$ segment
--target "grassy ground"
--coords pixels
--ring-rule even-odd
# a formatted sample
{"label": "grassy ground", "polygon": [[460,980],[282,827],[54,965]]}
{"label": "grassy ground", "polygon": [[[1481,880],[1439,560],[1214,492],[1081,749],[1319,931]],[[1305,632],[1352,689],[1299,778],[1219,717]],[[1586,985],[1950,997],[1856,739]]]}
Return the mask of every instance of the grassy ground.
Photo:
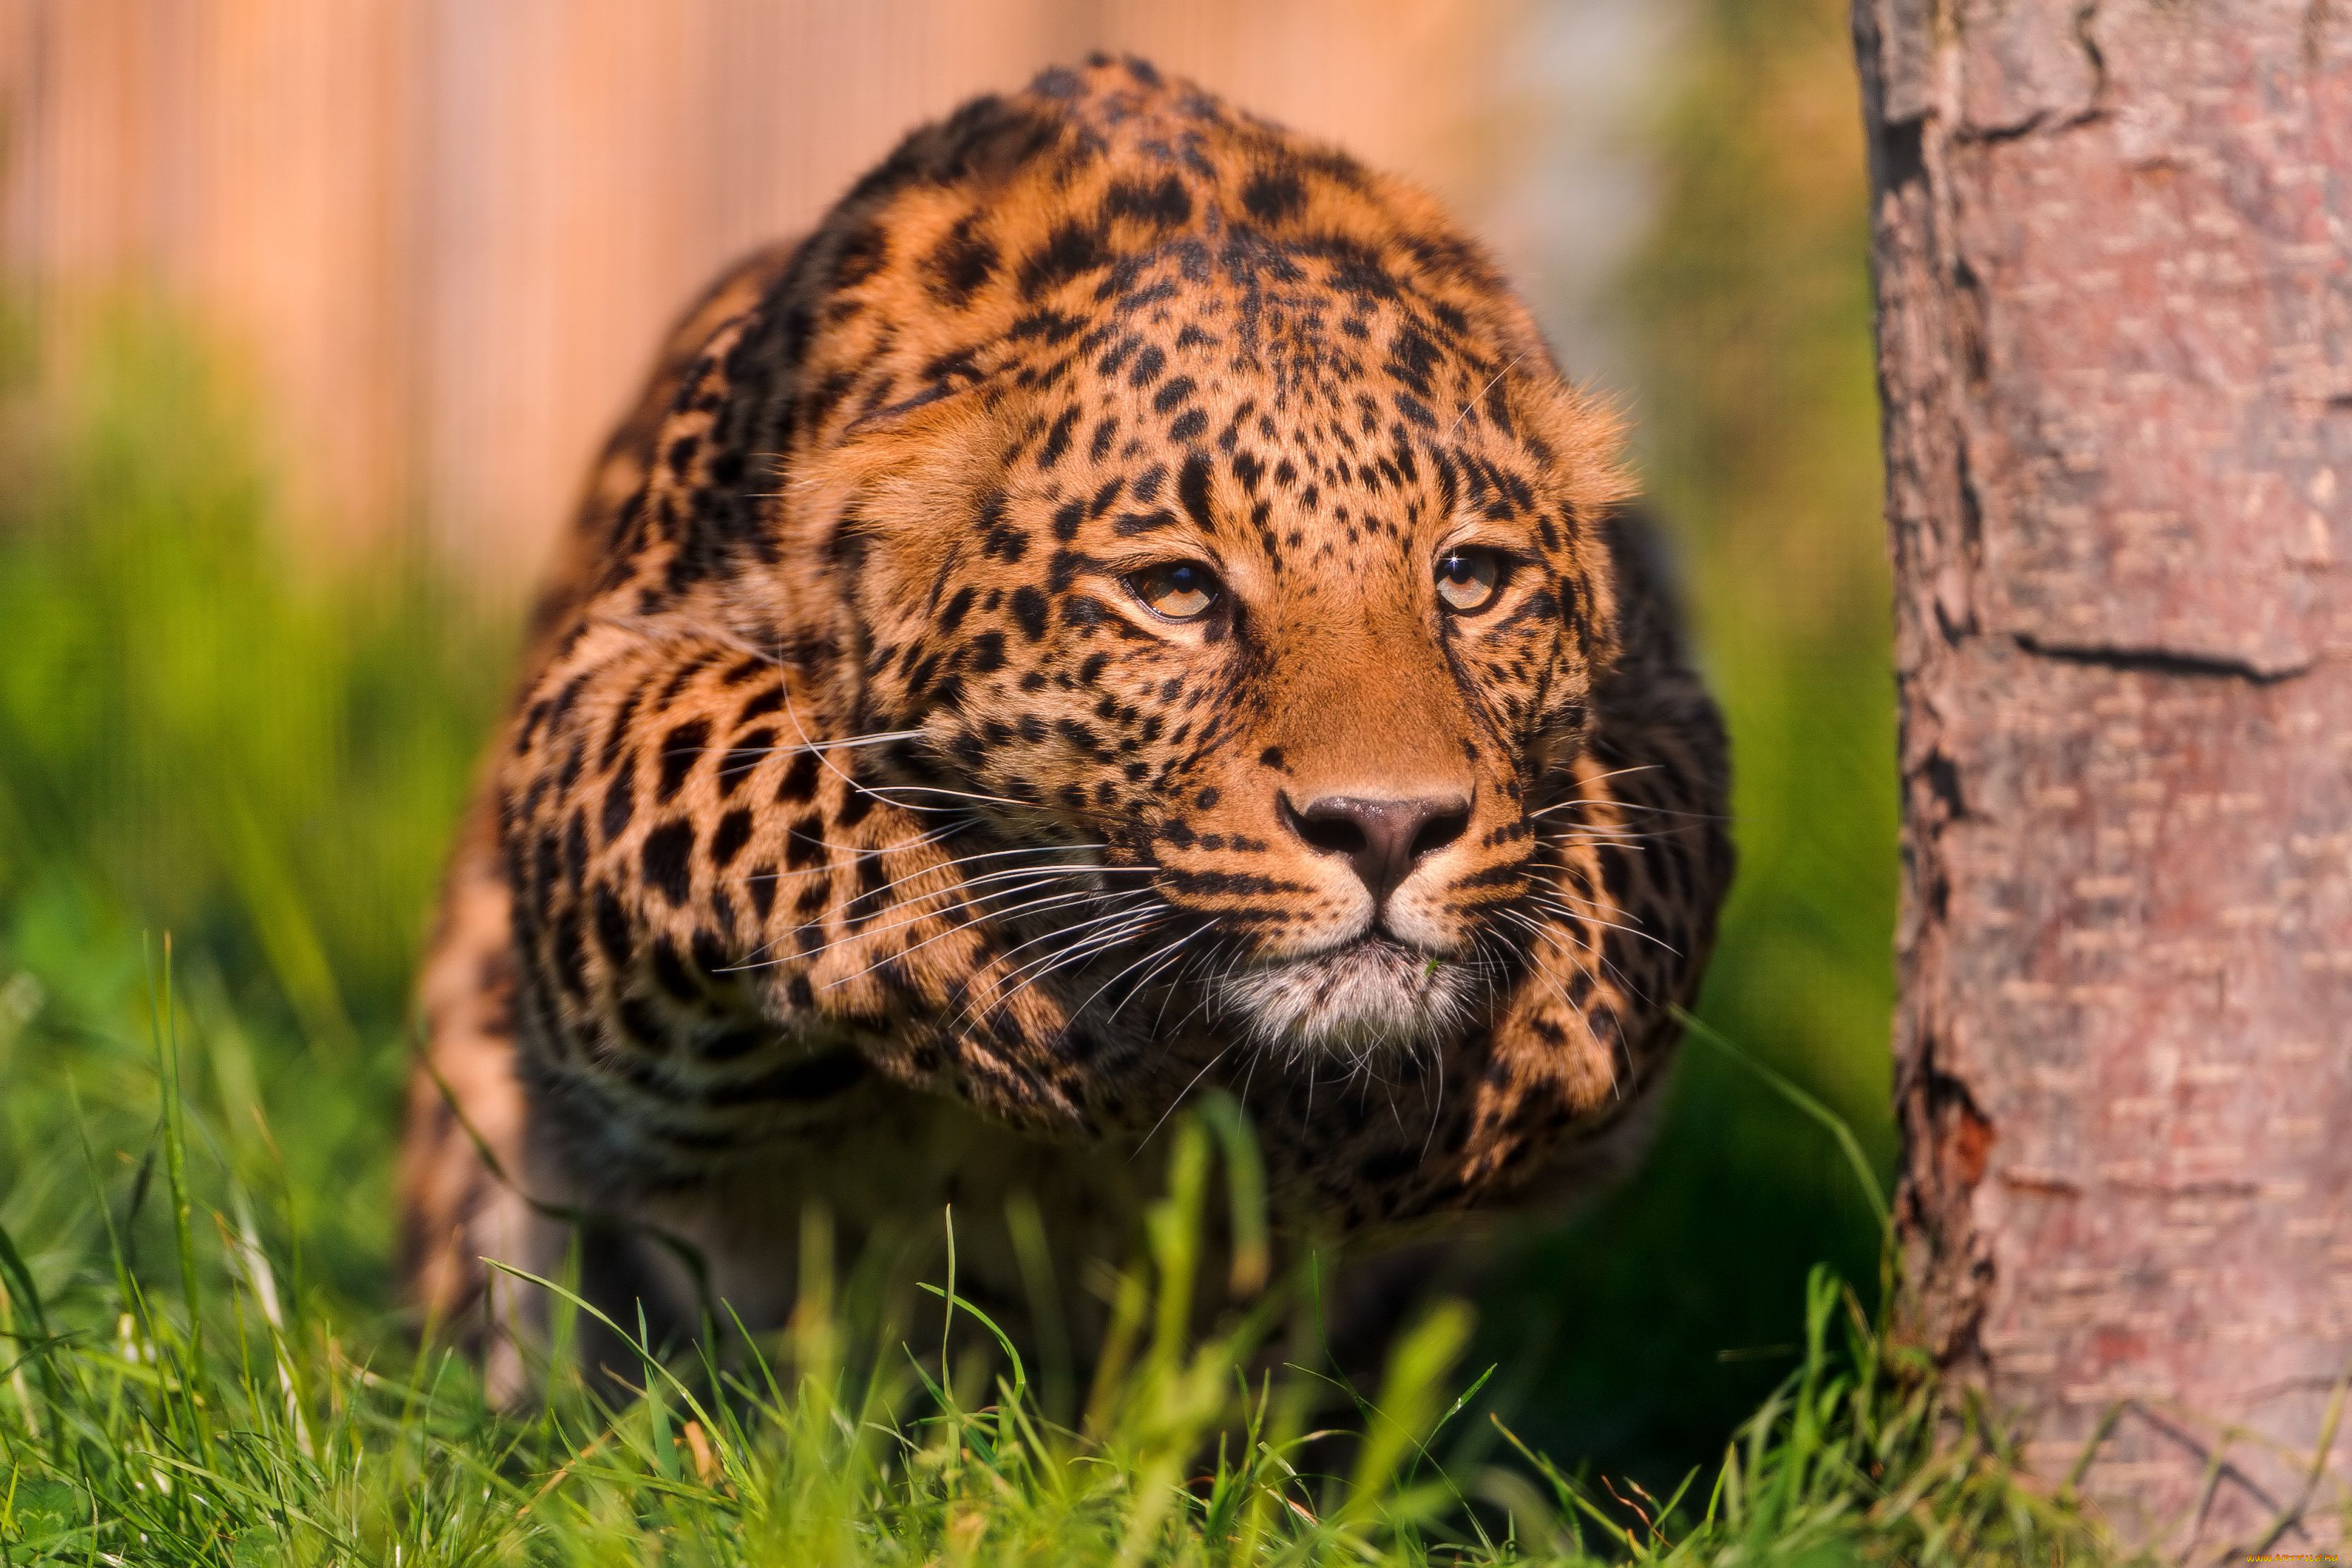
{"label": "grassy ground", "polygon": [[487,1410],[464,1365],[426,1350],[390,1305],[390,1150],[408,1048],[405,988],[439,861],[509,662],[514,620],[395,553],[333,566],[288,564],[241,402],[168,324],[131,319],[65,399],[11,398],[0,437],[0,1554],[6,1563],[1106,1562],[2074,1562],[2097,1546],[2062,1500],[2011,1482],[1997,1438],[1934,1396],[1877,1333],[1894,860],[1891,699],[1870,386],[1858,143],[1840,6],[1826,0],[1704,0],[1690,36],[1687,90],[1661,108],[1664,212],[1627,291],[1647,469],[1686,550],[1704,645],[1736,733],[1743,876],[1660,1138],[1643,1175],[1563,1232],[1524,1237],[1517,1266],[1487,1300],[1433,1312],[1338,1440],[1304,1440],[1304,1412],[1328,1405],[1310,1329],[1283,1296],[1210,1343],[1188,1343],[1157,1312],[1190,1273],[1188,1207],[1219,1146],[1196,1124],[1176,1140],[1177,1197],[1126,1271],[1133,1354],[1076,1409],[908,1334],[918,1281],[851,1278],[782,1336],[709,1367],[646,1368],[649,1396],[610,1410],[560,1377],[528,1420]]}
{"label": "grassy ground", "polygon": [[[2092,1539],[2063,1505],[2009,1481],[2000,1445],[1937,1405],[1912,1366],[1873,1332],[1874,1307],[1824,1271],[1773,1298],[1769,1263],[1818,1235],[1801,1222],[1725,1249],[1753,1209],[1706,1210],[1706,1192],[1748,1160],[1877,1233],[1873,1153],[1808,1092],[1705,1030],[1654,1174],[1567,1237],[1530,1238],[1519,1283],[1484,1303],[1435,1308],[1334,1439],[1300,1429],[1331,1398],[1296,1288],[1199,1343],[1160,1304],[1191,1299],[1192,1224],[1218,1145],[1195,1123],[1174,1140],[1174,1195],[1124,1277],[1129,1348],[1078,1409],[1047,1408],[1009,1353],[987,1366],[907,1335],[913,1281],[852,1279],[771,1342],[739,1344],[723,1365],[645,1366],[646,1398],[606,1404],[555,1373],[533,1416],[488,1410],[465,1364],[431,1348],[388,1305],[388,1155],[405,1051],[404,988],[437,857],[502,675],[507,630],[412,561],[289,570],[275,545],[250,444],[197,355],[165,330],[135,321],[97,358],[76,394],[12,429],[0,559],[0,1544],[7,1563],[1030,1563],[2071,1561]],[[1731,1260],[1762,1259],[1740,1300],[1643,1323],[1649,1291],[1696,1293]],[[1633,1344],[1649,1358],[1631,1423],[1609,1411],[1594,1356]],[[1736,1113],[1742,1138],[1691,1174],[1693,1140]],[[1714,1416],[1742,1385],[1763,1390],[1740,1418]]]}

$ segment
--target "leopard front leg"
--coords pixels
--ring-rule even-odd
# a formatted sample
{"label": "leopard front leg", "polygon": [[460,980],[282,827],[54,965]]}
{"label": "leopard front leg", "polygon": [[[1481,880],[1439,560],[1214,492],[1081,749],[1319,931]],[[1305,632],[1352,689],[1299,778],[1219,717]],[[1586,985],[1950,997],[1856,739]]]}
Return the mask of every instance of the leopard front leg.
{"label": "leopard front leg", "polygon": [[920,786],[891,786],[871,763],[882,737],[853,733],[822,694],[839,686],[700,631],[645,625],[593,625],[541,675],[502,779],[502,849],[522,967],[526,1056],[542,1098],[590,1104],[607,1158],[696,1161],[694,1149],[760,1136],[875,1071],[904,1084],[954,1094],[1015,1124],[1067,1131],[1085,1118],[1073,1078],[1055,1065],[1068,1047],[1068,1019],[1052,988],[1024,983],[1030,966],[1000,915],[1047,902],[1084,905],[1086,872],[1047,843],[1006,850],[949,835],[970,813],[935,810]]}
{"label": "leopard front leg", "polygon": [[1716,916],[1734,869],[1727,824],[1728,772],[1721,721],[1702,685],[1679,662],[1641,646],[1596,692],[1591,737],[1568,761],[1537,824],[1548,852],[1518,923],[1527,940],[1525,974],[1502,1012],[1479,1060],[1468,1129],[1453,1177],[1466,1192],[1545,1183],[1581,1186],[1595,1171],[1624,1156],[1626,1140],[1608,1137],[1612,1125],[1633,1122],[1668,1063],[1681,1031],[1675,1011],[1693,999],[1714,940]]}
{"label": "leopard front leg", "polygon": [[[635,1290],[691,1314],[672,1236],[689,1241],[744,1299],[788,1300],[773,1273],[803,1204],[861,1179],[852,1162],[798,1159],[851,1128],[870,1144],[907,1120],[906,1092],[966,1103],[992,1122],[1046,1134],[1085,1133],[1097,1113],[1091,1044],[1074,1033],[1054,987],[1034,984],[1038,956],[1001,915],[1049,905],[1074,920],[1099,895],[1052,845],[979,850],[940,830],[970,816],[930,809],[918,788],[893,789],[874,768],[875,737],[849,732],[822,695],[840,687],[684,622],[590,620],[549,664],[529,694],[497,777],[497,869],[512,967],[512,1081],[520,1085],[511,1174],[535,1213],[592,1213],[647,1232],[626,1245]],[[790,1172],[759,1204],[783,1231],[744,1229],[746,1170]],[[506,1260],[541,1273],[562,1262],[541,1249]],[[510,1245],[476,1227],[463,1246]]]}

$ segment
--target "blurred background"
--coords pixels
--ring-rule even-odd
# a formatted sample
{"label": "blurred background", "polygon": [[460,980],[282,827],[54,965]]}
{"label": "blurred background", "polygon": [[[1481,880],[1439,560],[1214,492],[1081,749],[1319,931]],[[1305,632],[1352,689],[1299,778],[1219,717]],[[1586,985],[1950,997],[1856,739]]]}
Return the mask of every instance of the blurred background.
{"label": "blurred background", "polygon": [[[1722,1034],[1844,1116],[1885,1178],[1895,855],[1892,690],[1870,350],[1860,125],[1842,0],[0,0],[0,1220],[53,1271],[89,1265],[101,1193],[136,1191],[155,1111],[150,1006],[168,931],[180,1023],[198,1041],[209,1154],[279,1193],[302,1278],[358,1324],[389,1322],[390,1150],[409,1044],[406,990],[447,837],[509,674],[521,598],[606,423],[621,411],[666,319],[733,254],[803,226],[911,124],[1098,47],[1131,52],[1431,185],[1504,257],[1573,375],[1612,389],[1635,418],[1643,479],[1679,542],[1698,643],[1734,727],[1742,872],[1702,1009]],[[1528,1237],[1481,1317],[1514,1427],[1569,1462],[1672,1481],[1703,1460],[1794,1360],[1806,1270],[1826,1262],[1874,1301],[1880,1249],[1868,1201],[1832,1139],[1739,1059],[1694,1042],[1643,1172],[1560,1233]]]}

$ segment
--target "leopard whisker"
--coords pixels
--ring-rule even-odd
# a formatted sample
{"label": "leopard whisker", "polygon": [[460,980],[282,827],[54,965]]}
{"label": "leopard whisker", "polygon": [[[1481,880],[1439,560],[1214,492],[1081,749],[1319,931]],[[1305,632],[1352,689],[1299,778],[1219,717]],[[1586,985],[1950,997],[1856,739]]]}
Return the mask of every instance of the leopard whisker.
{"label": "leopard whisker", "polygon": [[[1625,1097],[1625,1085],[1618,1070],[1619,1052],[1602,1043],[1582,1009],[1570,1002],[1563,989],[1547,967],[1530,954],[1529,962],[1559,996],[1564,1009],[1573,1017],[1586,1036],[1588,1042],[1609,1058],[1612,1091],[1622,1103]],[[1626,986],[1627,995],[1638,998],[1641,993]],[[1617,981],[1622,987],[1625,984],[1621,975]],[[1630,1055],[1627,1063],[1630,1068]]]}
{"label": "leopard whisker", "polygon": [[1201,1080],[1218,1065],[1234,1048],[1234,1043],[1229,1043],[1213,1056],[1199,1070],[1178,1094],[1129,1155],[1129,1163],[1139,1156]]}
{"label": "leopard whisker", "polygon": [[[1628,997],[1646,1001],[1645,995],[1598,946],[1591,949],[1591,962]],[[1543,964],[1538,954],[1541,946],[1540,941],[1530,947],[1527,955],[1528,961],[1549,976],[1549,967]],[[1570,1003],[1570,1010],[1581,1011]],[[1568,998],[1563,994],[1562,1000],[1568,1004]],[[1531,918],[1522,915],[1523,921]]]}
{"label": "leopard whisker", "polygon": [[[1118,900],[1122,906],[1113,913],[1122,917],[1157,910],[1157,899],[1148,889],[1127,889],[1108,894],[1093,894],[1088,896],[1106,904]],[[1097,922],[1089,921],[1076,925],[1058,925],[1006,949],[1006,956],[1067,936]],[[1037,962],[1048,961],[1056,955],[1050,953]],[[1036,908],[1052,907],[1052,901],[1048,901]],[[1025,964],[1020,967],[1024,970],[1031,966]],[[1032,913],[1031,908],[1021,913]]]}
{"label": "leopard whisker", "polygon": [[876,785],[858,783],[854,786],[867,795],[907,810],[931,810],[950,809],[912,805],[891,799],[897,794],[907,793],[945,796],[955,800],[1005,806],[1025,810],[1036,810],[1037,803],[1021,801],[1012,798],[979,792],[953,789],[942,786],[889,783]]}
{"label": "leopard whisker", "polygon": [[[829,753],[834,744],[814,742],[799,718],[792,697],[790,679],[785,679],[779,686],[782,710],[800,737],[802,748],[815,756],[820,764],[852,789],[864,789],[865,786],[832,761]],[[892,737],[892,744],[899,739],[920,738],[920,732],[880,732]],[[863,741],[872,737],[856,737]]]}
{"label": "leopard whisker", "polygon": [[1533,891],[1528,895],[1530,903],[1539,908],[1546,908],[1566,919],[1595,925],[1653,943],[1670,954],[1680,957],[1679,951],[1654,934],[1636,925],[1610,920],[1590,912],[1573,910],[1539,892]]}
{"label": "leopard whisker", "polygon": [[[926,901],[953,897],[961,892],[960,883],[915,894],[898,904],[900,917],[880,925],[869,925],[818,946],[801,956],[813,958],[843,945],[941,915],[943,909],[921,910],[919,906]],[[1039,880],[1003,894],[984,894],[979,903],[996,896],[1012,896],[1034,887],[1049,886],[1051,876],[1039,873]],[[779,935],[751,950],[753,957],[779,946],[787,937]],[[787,958],[772,958],[732,967],[737,969],[770,967],[791,960]]]}
{"label": "leopard whisker", "polygon": [[[825,988],[831,989],[871,973],[887,964],[953,935],[962,927],[950,928],[896,950],[861,970],[828,982]],[[1125,917],[1130,911],[1121,911],[1096,917],[1076,925],[1061,928],[1064,932],[1081,929],[1105,921]],[[1077,901],[1074,898],[1069,900],[1050,900],[1039,904],[1023,908],[1045,907],[1056,903]],[[1048,939],[1040,937],[1006,951],[1016,952],[1036,941]],[[1114,896],[1127,897],[1132,894],[1121,894]],[[845,942],[857,938],[852,937],[841,939]]]}
{"label": "leopard whisker", "polygon": [[1544,842],[1563,846],[1574,844],[1614,844],[1638,849],[1664,837],[1663,832],[1614,824],[1565,823],[1541,824],[1541,831],[1558,836],[1545,838]]}
{"label": "leopard whisker", "polygon": [[[803,956],[812,959],[834,949],[885,933],[941,916],[945,911],[936,909],[904,915],[898,918],[881,925],[864,926],[810,949]],[[1045,907],[1105,895],[1089,889],[1054,896],[1032,905],[1017,905],[1012,910],[988,910],[983,913],[990,918],[1006,918],[1034,907]],[[977,907],[999,897],[1012,897],[1053,884],[1050,874],[1040,874],[1034,881],[969,901]],[[951,886],[919,894],[905,902],[908,906],[924,900],[947,897],[959,894],[960,888]],[[757,965],[736,966],[740,968],[768,967],[790,960],[777,957]],[[763,946],[775,946],[776,941]]]}
{"label": "leopard whisker", "polygon": [[1085,961],[1120,944],[1147,929],[1163,916],[1157,909],[1125,915],[1126,924],[1092,934],[1073,946],[1024,965],[1010,977],[1017,981],[1007,989],[1001,989],[982,1002],[974,1002],[958,1020],[956,1027],[978,1018],[982,1008],[1001,1009],[1021,994],[1062,969]]}
{"label": "leopard whisker", "polygon": [[[955,888],[969,889],[994,882],[1029,877],[1087,876],[1117,873],[1145,873],[1155,868],[1106,866],[1084,862],[1065,866],[1048,865],[1003,868],[976,876],[954,878]],[[954,867],[981,860],[1026,852],[1003,851],[986,855],[975,855],[920,867],[859,896],[874,897],[929,874],[951,872]]]}
{"label": "leopard whisker", "polygon": [[[1560,776],[1563,787],[1581,789],[1589,786],[1635,774],[1660,770],[1658,764],[1635,764],[1588,776],[1571,774]],[[1577,805],[1618,805],[1613,799],[1591,800],[1580,794],[1528,815],[1535,816]]]}
{"label": "leopard whisker", "polygon": [[[1004,956],[1066,936],[1108,920],[1128,918],[1142,911],[1130,902],[1116,911],[1073,925],[1057,925],[1053,929],[1029,938],[1005,950]],[[1129,900],[1151,896],[1147,890],[1122,890],[1115,894],[1097,895],[1107,902],[1111,899]]]}
{"label": "leopard whisker", "polygon": [[[1136,911],[1130,906],[1064,926],[1006,949],[1007,954],[1019,952],[1043,942],[1112,920],[1127,918]],[[1106,899],[1113,897],[1124,899],[1135,896],[1131,892],[1114,894],[1087,894],[1044,900],[1020,906],[1011,913],[1014,915],[1024,915],[1053,907],[1076,904],[1083,905],[1089,897]],[[900,955],[913,952],[952,935],[958,927],[952,927],[902,949]]]}
{"label": "leopard whisker", "polygon": [[1444,1074],[1447,1051],[1442,1045],[1433,1053],[1435,1076],[1434,1091],[1430,1103],[1430,1113],[1419,1158],[1425,1163],[1446,1103]]}
{"label": "leopard whisker", "polygon": [[[1682,808],[1657,805],[1613,798],[1606,802],[1611,810],[1622,812],[1636,812],[1657,816],[1668,816],[1695,821],[1716,822],[1729,822],[1736,820],[1733,813],[1696,811]],[[1571,800],[1561,804],[1591,803]],[[1548,807],[1542,810],[1548,812],[1557,808]]]}
{"label": "leopard whisker", "polygon": [[[1176,994],[1185,982],[1185,969],[1205,950],[1192,950],[1192,952],[1180,952],[1176,956],[1176,973],[1171,976],[1160,999],[1160,1011],[1152,1014],[1152,1039],[1167,1039],[1167,1034],[1161,1034],[1169,1019],[1169,1005],[1176,1001]],[[1186,1019],[1201,1009],[1196,1000],[1191,1010],[1176,1021],[1176,1027],[1182,1030]],[[1143,985],[1139,985],[1139,992],[1155,980],[1160,972],[1156,969],[1143,979]],[[1192,936],[1204,936],[1209,929],[1204,926],[1194,926]]]}
{"label": "leopard whisker", "polygon": [[[1128,965],[1100,986],[1072,1012],[1074,1017],[1079,1016],[1114,985],[1139,967],[1164,955],[1171,956],[1199,935],[1200,926],[1181,936],[1173,942]],[[1106,1028],[1112,1018],[1116,1017],[1117,1006],[1106,1020]]]}
{"label": "leopard whisker", "polygon": [[[1106,1019],[1106,1027],[1115,1020],[1118,1011],[1137,995],[1148,989],[1160,974],[1171,965],[1181,965],[1184,956],[1182,948],[1201,934],[1201,927],[1196,929],[1169,947],[1161,950],[1169,955],[1151,968],[1115,1004]],[[1162,1017],[1167,1005],[1163,999]],[[1153,1035],[1157,1036],[1157,1019]]]}
{"label": "leopard whisker", "polygon": [[897,744],[923,738],[923,732],[918,729],[881,732],[823,741],[806,740],[789,749],[794,751],[808,751],[821,754],[839,750],[856,749]]}
{"label": "leopard whisker", "polygon": [[[1553,991],[1564,1009],[1577,1018],[1589,1038],[1592,1038],[1590,1024],[1584,1020],[1582,1011],[1570,998],[1566,988],[1531,947],[1525,956],[1528,966],[1534,976]],[[1598,1044],[1597,1038],[1592,1042]]]}
{"label": "leopard whisker", "polygon": [[1453,425],[1448,428],[1446,438],[1449,442],[1468,416],[1473,407],[1487,394],[1527,354],[1528,350],[1522,350],[1512,357],[1473,397],[1463,404]]}
{"label": "leopard whisker", "polygon": [[[1151,1031],[1154,1039],[1168,1038],[1161,1033],[1168,1009],[1185,979],[1185,971],[1198,960],[1204,959],[1213,962],[1216,956],[1216,946],[1213,941],[1209,946],[1181,955],[1177,977],[1171,979]],[[1176,1030],[1180,1034],[1189,1021],[1207,1005],[1208,993],[1202,987],[1193,1007],[1177,1021]],[[1210,932],[1210,927],[1199,927],[1202,933]]]}

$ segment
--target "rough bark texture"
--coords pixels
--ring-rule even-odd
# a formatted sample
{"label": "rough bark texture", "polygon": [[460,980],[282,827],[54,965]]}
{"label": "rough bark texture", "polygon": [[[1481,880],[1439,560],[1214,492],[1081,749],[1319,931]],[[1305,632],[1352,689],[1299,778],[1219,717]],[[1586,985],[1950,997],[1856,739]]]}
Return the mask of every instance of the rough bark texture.
{"label": "rough bark texture", "polygon": [[1956,1380],[2030,1423],[2029,1462],[2055,1481],[2097,1441],[2086,1484],[2125,1533],[2193,1559],[2340,1544],[2352,1439],[2314,1468],[2352,1344],[2352,19],[2341,0],[1855,0],[1873,164],[1879,348],[1897,596],[1906,818],[1897,1092],[1906,1147],[1902,1211],[1914,1322]]}

